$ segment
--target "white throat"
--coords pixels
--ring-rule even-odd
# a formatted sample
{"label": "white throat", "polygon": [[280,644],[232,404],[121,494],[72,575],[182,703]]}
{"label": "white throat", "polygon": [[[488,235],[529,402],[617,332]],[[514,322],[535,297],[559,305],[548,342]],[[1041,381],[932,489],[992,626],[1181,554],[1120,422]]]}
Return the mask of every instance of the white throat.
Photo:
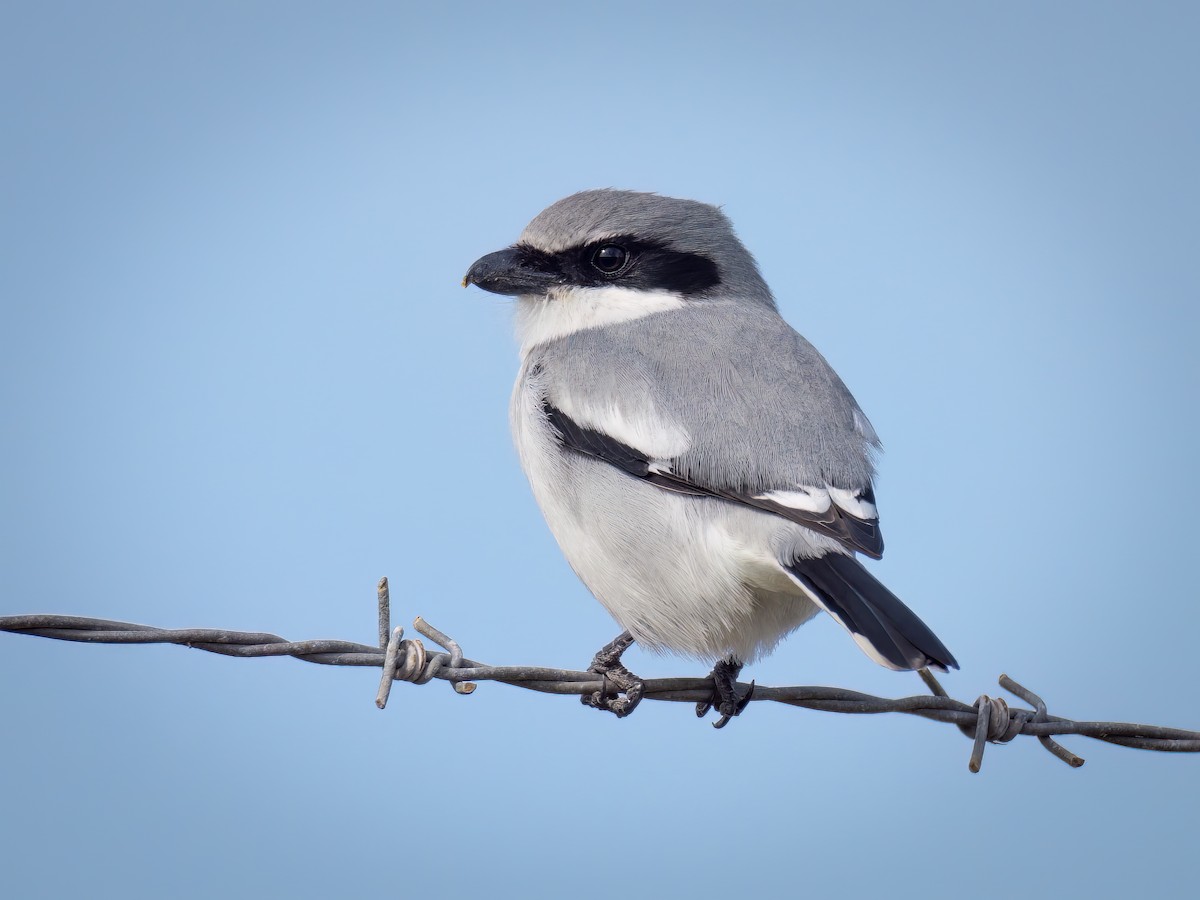
{"label": "white throat", "polygon": [[659,290],[645,291],[616,286],[598,287],[574,287],[552,288],[548,296],[520,296],[517,303],[516,326],[522,357],[538,345],[584,330],[634,320],[658,313],[683,308],[683,298],[674,292]]}

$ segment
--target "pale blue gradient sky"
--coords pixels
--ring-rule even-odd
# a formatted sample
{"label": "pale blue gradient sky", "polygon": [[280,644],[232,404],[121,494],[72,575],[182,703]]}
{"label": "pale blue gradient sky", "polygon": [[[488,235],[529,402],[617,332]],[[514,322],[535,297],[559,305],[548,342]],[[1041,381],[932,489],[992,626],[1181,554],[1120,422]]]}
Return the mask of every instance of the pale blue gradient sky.
{"label": "pale blue gradient sky", "polygon": [[[1200,727],[1194,578],[1200,121],[1194,4],[596,4],[4,4],[0,26],[0,422],[0,613],[55,611],[146,622],[373,640],[375,579],[391,575],[398,617],[425,616],[486,662],[580,666],[617,630],[564,564],[523,482],[507,432],[506,403],[516,363],[507,302],[457,285],[470,261],[510,242],[533,214],[562,195],[594,185],[653,190],[722,204],[761,264],[787,318],[825,353],[857,395],[886,443],[878,489],[889,556],[873,568],[935,628],[964,665],[946,684],[971,700],[1005,671],[1044,695],[1058,714]],[[442,890],[446,896],[939,896],[978,882],[983,868],[1008,874],[979,896],[1008,896],[1011,879],[1036,892],[1122,898],[1151,876],[1160,894],[1193,886],[1200,761],[1069,741],[1089,764],[1072,772],[1029,741],[989,751],[982,776],[967,774],[968,741],[943,725],[892,717],[852,718],[761,705],[720,733],[681,706],[649,705],[622,722],[556,699],[489,684],[463,699],[444,686],[397,686],[387,712],[375,710],[372,672],[220,658],[172,647],[89,647],[0,634],[4,799],[0,814],[0,886],[7,897],[317,896]],[[893,695],[920,692],[918,679],[876,668],[830,620],[805,627],[747,675],[769,684],[828,683]],[[643,675],[704,674],[700,664],[630,653]]]}

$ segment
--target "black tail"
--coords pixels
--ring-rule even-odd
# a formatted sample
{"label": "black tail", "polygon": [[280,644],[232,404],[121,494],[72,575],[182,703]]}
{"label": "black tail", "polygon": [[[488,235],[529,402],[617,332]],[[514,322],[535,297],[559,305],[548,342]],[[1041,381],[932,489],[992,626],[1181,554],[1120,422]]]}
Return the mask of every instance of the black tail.
{"label": "black tail", "polygon": [[931,667],[944,671],[959,667],[954,657],[926,625],[888,589],[878,581],[853,557],[836,552],[817,559],[800,559],[786,567],[789,574],[813,595],[813,599],[849,631],[863,650],[880,664],[892,669],[909,670]]}

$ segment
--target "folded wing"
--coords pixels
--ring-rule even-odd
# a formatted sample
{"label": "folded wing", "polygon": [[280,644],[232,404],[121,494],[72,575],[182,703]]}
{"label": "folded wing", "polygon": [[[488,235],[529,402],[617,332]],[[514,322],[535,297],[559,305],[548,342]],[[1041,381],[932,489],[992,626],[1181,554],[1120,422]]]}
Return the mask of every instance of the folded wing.
{"label": "folded wing", "polygon": [[760,510],[794,522],[837,540],[849,549],[877,559],[882,555],[883,545],[871,487],[857,491],[829,486],[794,485],[772,490],[752,492],[725,485],[700,483],[673,470],[671,460],[653,459],[643,452],[596,429],[579,424],[546,399],[543,403],[543,412],[565,448],[598,459],[659,488],[684,494],[710,497]]}

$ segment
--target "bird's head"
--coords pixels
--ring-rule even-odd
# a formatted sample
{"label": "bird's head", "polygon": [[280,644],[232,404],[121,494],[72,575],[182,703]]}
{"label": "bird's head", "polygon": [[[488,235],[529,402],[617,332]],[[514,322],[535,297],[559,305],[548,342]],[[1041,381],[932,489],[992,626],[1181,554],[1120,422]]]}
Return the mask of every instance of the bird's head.
{"label": "bird's head", "polygon": [[575,193],[546,208],[531,221],[514,245],[480,258],[469,268],[462,285],[474,284],[485,290],[528,300],[594,306],[611,303],[626,307],[643,299],[652,306],[669,302],[681,304],[715,297],[774,304],[752,256],[739,241],[728,219],[717,207],[696,201],[640,192],[602,189]]}

